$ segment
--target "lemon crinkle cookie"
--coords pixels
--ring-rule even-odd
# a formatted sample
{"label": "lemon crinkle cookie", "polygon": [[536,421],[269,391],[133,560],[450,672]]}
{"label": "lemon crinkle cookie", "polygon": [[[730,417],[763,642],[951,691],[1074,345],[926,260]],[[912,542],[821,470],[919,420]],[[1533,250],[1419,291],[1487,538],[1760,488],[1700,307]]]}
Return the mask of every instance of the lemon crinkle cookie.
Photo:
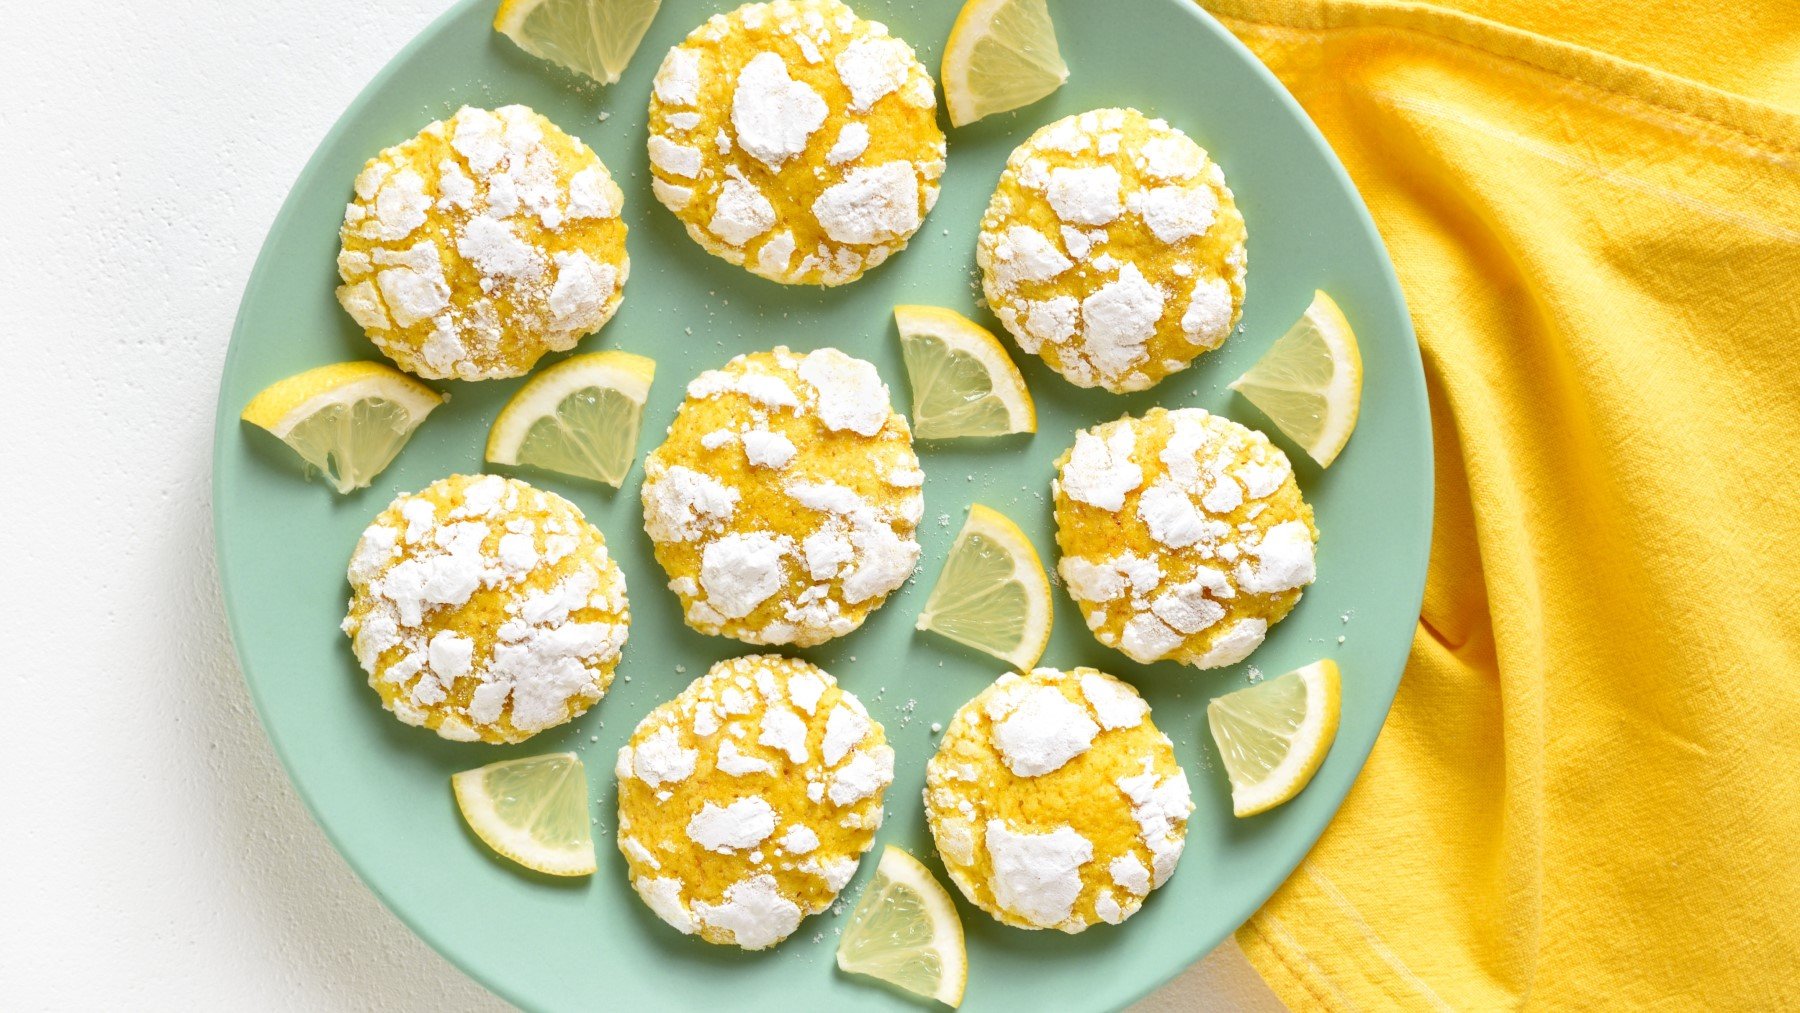
{"label": "lemon crinkle cookie", "polygon": [[437,481],[421,492],[399,496],[362,534],[349,564],[348,577],[354,591],[343,627],[384,706],[408,724],[424,726],[451,740],[514,743],[579,716],[605,695],[630,626],[624,575],[609,554],[603,537],[568,500],[511,478],[456,475]]}
{"label": "lemon crinkle cookie", "polygon": [[1317,530],[1285,454],[1260,433],[1200,409],[1155,409],[1141,419],[1125,418],[1078,432],[1074,445],[1058,462],[1053,491],[1061,579],[1099,640],[1142,663],[1170,659],[1204,669],[1239,663],[1262,643],[1269,628],[1288,614],[1314,579]]}
{"label": "lemon crinkle cookie", "polygon": [[618,755],[619,843],[635,891],[659,917],[684,933],[753,950],[769,947],[791,934],[803,918],[826,908],[852,877],[883,819],[882,797],[893,776],[894,754],[879,723],[825,671],[805,662],[771,654],[722,661],[644,719]]}
{"label": "lemon crinkle cookie", "polygon": [[977,253],[987,303],[1024,351],[1035,353],[1074,384],[1120,392],[1144,390],[1224,341],[1240,317],[1245,288],[1245,225],[1218,165],[1179,129],[1130,109],[1102,109],[1068,117],[1041,128],[1011,154],[981,224]]}
{"label": "lemon crinkle cookie", "polygon": [[1026,674],[1007,673],[956,712],[927,768],[924,800],[928,824],[949,875],[970,902],[1009,926],[1079,932],[1098,922],[1117,924],[1137,911],[1148,893],[1169,879],[1184,848],[1187,817],[1194,807],[1185,773],[1177,763],[1170,740],[1151,721],[1148,706],[1130,685],[1089,667],[1066,671],[1040,667]]}
{"label": "lemon crinkle cookie", "polygon": [[935,202],[945,157],[945,139],[937,124],[934,84],[905,41],[890,36],[884,24],[862,20],[838,0],[774,0],[714,16],[669,52],[656,75],[650,109],[648,146],[655,196],[682,221],[691,237],[709,252],[769,279],[788,284],[838,285],[852,281],[905,246]]}
{"label": "lemon crinkle cookie", "polygon": [[741,355],[693,380],[664,442],[647,456],[642,494],[646,530],[691,628],[752,643],[812,646],[852,631],[910,576],[921,552],[914,533],[923,511],[922,473],[905,419],[891,409],[888,389],[870,363],[828,348],[800,355],[781,346],[769,352]]}
{"label": "lemon crinkle cookie", "polygon": [[629,271],[621,192],[594,151],[524,105],[510,105],[491,111],[465,106],[447,121],[433,122],[412,139],[378,153],[360,172],[340,232],[338,299],[378,348],[402,368],[424,378],[478,380],[523,375],[547,352],[566,350],[607,322],[618,308]]}

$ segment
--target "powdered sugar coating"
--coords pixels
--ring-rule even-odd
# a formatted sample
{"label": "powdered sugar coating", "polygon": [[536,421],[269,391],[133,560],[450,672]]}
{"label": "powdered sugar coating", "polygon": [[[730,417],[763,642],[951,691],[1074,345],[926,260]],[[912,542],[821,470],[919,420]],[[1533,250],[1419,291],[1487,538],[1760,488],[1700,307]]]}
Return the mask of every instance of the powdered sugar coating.
{"label": "powdered sugar coating", "polygon": [[914,532],[923,508],[920,471],[905,421],[891,409],[889,391],[871,364],[830,348],[800,356],[780,348],[741,357],[695,378],[665,442],[647,457],[643,497],[646,527],[691,627],[753,643],[813,645],[849,632],[909,577],[921,552]]}
{"label": "powdered sugar coating", "polygon": [[1259,433],[1199,409],[1158,410],[1141,419],[1125,418],[1077,433],[1075,445],[1060,459],[1054,487],[1060,576],[1098,639],[1142,663],[1170,659],[1204,669],[1239,663],[1261,643],[1270,627],[1288,614],[1316,575],[1315,546],[1318,534],[1285,455]]}
{"label": "powdered sugar coating", "polygon": [[[787,65],[779,55],[765,50],[752,58],[740,72],[733,90],[731,120],[737,144],[771,171],[778,171],[783,163],[805,151],[810,138],[823,124],[828,112],[828,105],[814,88],[789,76]],[[652,136],[652,143],[663,138]]]}
{"label": "powdered sugar coating", "polygon": [[956,712],[926,770],[926,818],[948,873],[970,901],[1008,925],[1078,932],[1097,922],[1118,923],[1138,909],[1148,892],[1166,880],[1180,854],[1192,801],[1169,740],[1151,722],[1148,707],[1129,685],[1099,671],[1038,669],[1024,675],[1008,673]]}
{"label": "powdered sugar coating", "polygon": [[1131,425],[1121,422],[1103,436],[1087,430],[1079,431],[1060,478],[1063,490],[1073,499],[1110,511],[1118,511],[1122,506],[1126,496],[1140,487],[1143,480],[1143,470],[1131,459],[1136,440]]}
{"label": "powdered sugar coating", "polygon": [[777,818],[773,809],[765,799],[755,795],[721,806],[710,801],[704,802],[701,810],[690,818],[686,826],[686,832],[689,839],[710,851],[727,854],[751,848],[765,840],[773,833]]}
{"label": "powdered sugar coating", "polygon": [[[629,270],[622,193],[592,150],[525,106],[511,104],[492,111],[463,106],[451,119],[431,123],[412,139],[379,152],[359,173],[340,231],[338,300],[380,350],[402,368],[423,377],[473,380],[523,375],[547,352],[565,350],[606,323],[618,309]],[[698,151],[665,143],[652,148],[652,158],[675,173],[694,172]]]}
{"label": "powdered sugar coating", "polygon": [[893,752],[880,725],[824,671],[797,660],[761,654],[721,662],[642,720],[618,758],[618,845],[634,888],[657,916],[680,931],[717,943],[757,950],[773,945],[794,931],[805,917],[825,909],[853,874],[882,821],[882,798],[893,777]]}
{"label": "powdered sugar coating", "polygon": [[933,81],[905,42],[891,36],[883,24],[861,20],[839,0],[772,0],[713,16],[668,53],[658,73],[650,105],[650,148],[654,192],[707,251],[769,279],[788,284],[838,285],[854,280],[905,246],[935,202],[946,150],[937,118]]}
{"label": "powdered sugar coating", "polygon": [[1040,129],[1012,153],[983,220],[976,253],[987,301],[1023,350],[1037,354],[1075,384],[1121,392],[1144,390],[1224,341],[1242,312],[1245,266],[1245,225],[1218,166],[1181,131],[1129,109],[1103,109],[1068,117]]}
{"label": "powdered sugar coating", "polygon": [[431,728],[447,739],[515,743],[580,715],[605,695],[630,626],[624,577],[606,549],[604,539],[566,499],[501,476],[451,476],[418,493],[398,497],[365,531],[351,558],[347,575],[354,591],[343,628],[384,705],[405,723]]}
{"label": "powdered sugar coating", "polygon": [[1070,919],[1082,889],[1082,868],[1094,858],[1093,843],[1066,824],[1047,832],[1015,833],[1004,819],[990,819],[985,826],[985,843],[993,868],[991,881],[995,904],[1037,926],[1052,927]]}
{"label": "powdered sugar coating", "polygon": [[1014,774],[1024,777],[1034,777],[1057,769],[1087,750],[1100,729],[1084,704],[1071,701],[1055,686],[1033,686],[1016,695],[998,694],[987,706],[987,716],[994,722],[993,739],[1003,761]]}

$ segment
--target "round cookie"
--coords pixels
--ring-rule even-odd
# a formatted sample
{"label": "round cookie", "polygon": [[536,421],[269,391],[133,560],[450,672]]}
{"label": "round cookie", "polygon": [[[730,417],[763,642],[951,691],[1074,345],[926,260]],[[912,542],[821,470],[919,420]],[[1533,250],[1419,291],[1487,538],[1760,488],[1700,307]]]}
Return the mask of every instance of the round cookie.
{"label": "round cookie", "polygon": [[834,286],[849,283],[903,248],[936,201],[946,153],[932,80],[909,46],[877,22],[863,21],[839,0],[774,0],[715,15],[670,51],[657,72],[649,111],[649,152],[655,196],[681,220],[691,237],[708,252],[779,283]]}
{"label": "round cookie", "polygon": [[721,661],[676,697],[646,715],[618,756],[618,841],[635,891],[659,917],[684,933],[752,950],[770,947],[790,935],[804,917],[826,909],[854,874],[883,819],[882,797],[893,776],[894,752],[861,703],[816,665],[775,655],[756,655]]}
{"label": "round cookie", "polygon": [[349,564],[348,577],[354,591],[342,628],[385,707],[406,723],[430,728],[452,740],[514,743],[579,716],[602,697],[611,683],[630,624],[625,578],[609,554],[603,537],[568,500],[517,480],[491,475],[455,475],[440,480],[418,493],[398,496],[364,531]]}
{"label": "round cookie", "polygon": [[1042,667],[1026,674],[1007,673],[956,712],[927,768],[924,800],[928,824],[949,875],[970,902],[1009,926],[1079,932],[1098,922],[1118,924],[1138,910],[1147,894],[1169,878],[1184,848],[1187,817],[1194,807],[1186,775],[1176,761],[1171,742],[1151,721],[1148,706],[1127,683],[1087,667],[1067,672]]}
{"label": "round cookie", "polygon": [[1011,154],[981,224],[976,255],[988,304],[1023,350],[1037,354],[1072,383],[1120,393],[1147,389],[1224,341],[1240,317],[1245,288],[1245,225],[1218,165],[1182,131],[1130,109],[1102,109],[1064,118],[1038,130]]}
{"label": "round cookie", "polygon": [[510,105],[491,111],[465,106],[447,121],[433,122],[412,139],[379,152],[358,174],[340,232],[338,299],[378,348],[401,368],[424,378],[476,380],[522,376],[547,352],[567,350],[608,321],[619,306],[629,269],[621,192],[594,151],[524,105]]}
{"label": "round cookie", "polygon": [[907,422],[890,408],[889,393],[872,365],[831,348],[798,355],[781,346],[769,352],[741,355],[693,380],[663,443],[646,457],[642,494],[646,530],[691,628],[756,644],[815,645],[852,631],[910,576],[921,552],[914,533],[923,510],[922,478]]}
{"label": "round cookie", "polygon": [[1287,457],[1262,434],[1200,409],[1154,409],[1139,421],[1128,417],[1078,432],[1073,447],[1059,459],[1053,488],[1060,577],[1098,639],[1142,663],[1170,659],[1204,669],[1238,663],[1263,642],[1268,629],[1288,614],[1316,575],[1314,548],[1318,538],[1311,509],[1302,498]]}

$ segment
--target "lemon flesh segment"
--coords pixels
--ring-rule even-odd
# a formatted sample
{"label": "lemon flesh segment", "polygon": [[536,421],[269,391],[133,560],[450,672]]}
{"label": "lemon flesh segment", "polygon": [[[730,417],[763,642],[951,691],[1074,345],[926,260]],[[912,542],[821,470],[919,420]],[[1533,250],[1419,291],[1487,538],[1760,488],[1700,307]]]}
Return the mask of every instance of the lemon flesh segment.
{"label": "lemon flesh segment", "polygon": [[1014,522],[990,508],[975,503],[951,549],[943,569],[917,621],[916,628],[931,631],[1005,661],[1022,671],[1030,670],[1041,657],[1050,637],[1053,613],[1048,579],[1034,547]]}
{"label": "lemon flesh segment", "polygon": [[579,876],[594,873],[596,866],[589,813],[586,776],[582,761],[573,753],[564,752],[504,761],[452,775],[452,786],[460,812],[472,831],[497,853],[534,871],[556,876]]}
{"label": "lemon flesh segment", "polygon": [[572,357],[538,374],[519,389],[500,412],[490,430],[485,457],[490,463],[529,466],[620,487],[635,458],[643,408],[654,376],[655,364],[649,358],[615,350]]}
{"label": "lemon flesh segment", "polygon": [[895,317],[913,398],[913,433],[921,440],[994,436],[1036,431],[1036,409],[1024,379],[998,339],[991,332],[954,311],[934,306],[896,306]]}
{"label": "lemon flesh segment", "polygon": [[1309,783],[1329,751],[1337,731],[1341,709],[1340,677],[1336,663],[1327,658],[1297,670],[1219,697],[1208,703],[1207,721],[1231,783],[1234,814],[1241,818],[1264,812],[1293,798]]}
{"label": "lemon flesh segment", "polygon": [[920,996],[935,999],[954,1008],[960,1004],[966,984],[967,968],[963,929],[950,896],[925,867],[905,851],[889,845],[884,850],[873,880],[861,897],[840,940],[836,956],[840,970],[873,977]]}
{"label": "lemon flesh segment", "polygon": [[492,26],[529,54],[582,74],[602,84],[616,83],[634,54],[660,6],[661,0],[502,0]]}
{"label": "lemon flesh segment", "polygon": [[440,393],[386,365],[370,362],[349,362],[320,367],[281,380],[258,393],[245,407],[241,418],[275,435],[324,476],[339,494],[366,487],[390,464],[431,411],[446,399]]}
{"label": "lemon flesh segment", "polygon": [[946,44],[941,74],[952,124],[959,127],[993,114],[1022,108],[1056,91],[1068,78],[1068,68],[1062,60],[1045,0],[968,0],[956,19]]}
{"label": "lemon flesh segment", "polygon": [[1330,466],[1353,433],[1359,412],[1362,377],[1361,355],[1353,329],[1335,302],[1320,290],[1302,316],[1250,370],[1229,385],[1248,399],[1321,466]]}

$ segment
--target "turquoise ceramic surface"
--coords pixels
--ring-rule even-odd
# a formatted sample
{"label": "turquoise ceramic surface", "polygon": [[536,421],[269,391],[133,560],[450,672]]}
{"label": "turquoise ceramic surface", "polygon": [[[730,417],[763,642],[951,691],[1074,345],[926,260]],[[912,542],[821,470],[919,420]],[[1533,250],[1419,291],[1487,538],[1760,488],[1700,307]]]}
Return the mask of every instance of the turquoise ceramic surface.
{"label": "turquoise ceramic surface", "polygon": [[[1215,22],[1183,0],[1051,0],[1071,80],[1040,104],[952,132],[942,199],[908,249],[855,284],[834,290],[780,287],[702,253],[650,194],[643,122],[651,78],[665,50],[730,0],[667,0],[622,82],[602,90],[529,57],[489,29],[493,0],[460,3],[404,49],[352,104],[309,162],[274,224],[245,292],[222,381],[214,459],[218,554],[235,640],[261,716],[299,791],[350,864],[395,912],[452,961],[511,1001],[532,1009],[752,1008],[857,1010],[918,1008],[911,1000],[835,970],[833,951],[845,914],[816,916],[776,950],[751,954],[708,945],[664,926],[630,891],[614,841],[613,755],[639,719],[719,659],[755,649],[685,629],[641,527],[639,467],[619,492],[541,474],[523,476],[572,499],[605,534],[629,580],[634,625],[612,693],[583,718],[516,748],[449,743],[383,712],[338,629],[348,592],[344,566],[361,529],[392,497],[450,473],[480,471],[487,425],[520,381],[440,384],[452,394],[373,487],[342,498],[303,477],[297,457],[236,415],[263,385],[316,364],[379,356],[333,299],[337,225],[363,160],[465,104],[527,103],[592,145],[624,188],[633,270],[620,313],[580,349],[620,348],[658,360],[639,459],[660,437],[692,376],[745,350],[836,346],[876,363],[902,411],[911,404],[889,310],[896,302],[948,305],[1001,330],[972,304],[977,221],[1008,152],[1040,124],[1085,108],[1130,104],[1185,129],[1222,164],[1249,226],[1249,292],[1241,330],[1220,349],[1150,391],[1125,397],[1074,388],[1032,357],[1017,356],[1040,408],[1036,435],[919,446],[927,477],[922,572],[853,635],[800,654],[831,670],[885,724],[899,761],[877,845],[900,844],[942,874],[924,825],[918,793],[934,740],[929,730],[999,674],[1001,664],[911,627],[969,503],[980,501],[1018,520],[1049,564],[1055,562],[1048,491],[1053,462],[1080,427],[1153,407],[1197,405],[1263,429],[1267,420],[1224,386],[1258,358],[1322,287],[1334,294],[1360,334],[1367,375],[1359,430],[1327,473],[1285,443],[1321,529],[1317,583],[1247,664],[1216,672],[1137,664],[1095,642],[1060,588],[1048,666],[1094,665],[1142,689],[1192,780],[1197,803],[1179,870],[1127,924],[1070,935],[1005,928],[966,904],[969,1010],[1115,1008],[1143,995],[1219,943],[1287,877],[1332,817],[1372,746],[1399,679],[1418,613],[1428,544],[1431,492],[1428,414],[1417,349],[1391,268],[1363,205],[1324,142],[1277,82]],[[1326,655],[1343,667],[1343,724],[1329,759],[1301,797],[1269,814],[1238,822],[1203,717],[1208,698],[1245,685],[1250,666],[1276,674]],[[597,834],[598,873],[566,883],[530,874],[490,854],[463,828],[447,782],[450,773],[506,757],[569,748],[585,757]],[[910,41],[933,71],[958,6],[950,0],[862,0],[854,6]],[[847,908],[872,873],[872,859],[844,893]]]}

